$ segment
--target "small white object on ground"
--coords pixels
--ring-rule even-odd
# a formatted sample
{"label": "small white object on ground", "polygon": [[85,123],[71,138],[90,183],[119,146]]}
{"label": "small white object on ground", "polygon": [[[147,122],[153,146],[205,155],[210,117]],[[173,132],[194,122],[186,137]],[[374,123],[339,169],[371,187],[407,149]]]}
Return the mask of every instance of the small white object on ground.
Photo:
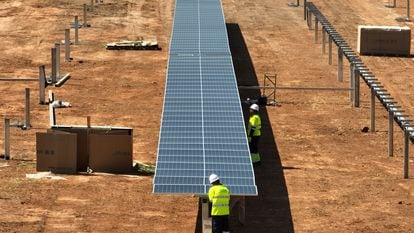
{"label": "small white object on ground", "polygon": [[26,174],[26,178],[33,179],[40,179],[45,178],[55,180],[68,180],[65,178],[60,176],[56,176],[56,175],[50,172],[37,172],[39,173],[31,174]]}

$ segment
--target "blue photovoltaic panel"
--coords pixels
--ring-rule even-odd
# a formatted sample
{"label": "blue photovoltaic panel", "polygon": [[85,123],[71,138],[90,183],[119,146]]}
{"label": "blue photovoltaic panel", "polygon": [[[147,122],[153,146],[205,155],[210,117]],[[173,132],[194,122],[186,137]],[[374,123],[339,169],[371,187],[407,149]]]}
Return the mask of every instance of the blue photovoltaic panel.
{"label": "blue photovoltaic panel", "polygon": [[232,195],[258,195],[245,130],[244,123],[231,55],[228,42],[227,33],[220,0],[177,0],[169,55],[162,122],[160,133],[156,170],[154,180],[154,193],[185,194],[196,194],[205,195],[210,187],[208,176],[212,173],[216,173],[221,178],[221,182],[229,188]]}

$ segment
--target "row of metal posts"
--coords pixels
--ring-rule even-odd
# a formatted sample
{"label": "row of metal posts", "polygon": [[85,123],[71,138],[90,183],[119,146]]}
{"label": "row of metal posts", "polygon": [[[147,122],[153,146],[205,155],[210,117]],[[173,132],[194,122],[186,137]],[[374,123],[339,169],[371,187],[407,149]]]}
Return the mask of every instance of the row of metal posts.
{"label": "row of metal posts", "polygon": [[[24,123],[11,124],[9,118],[4,118],[4,159],[10,159],[10,127],[15,127],[23,129],[28,129],[31,127],[30,120],[30,88],[25,88],[25,116]],[[63,81],[71,76],[67,74],[61,78],[60,69],[60,48],[61,42],[55,43],[53,48],[51,48],[51,66],[52,64],[50,80],[51,84],[56,84],[60,81]],[[39,68],[39,104],[45,104],[45,87],[49,84],[47,78],[45,70],[45,65],[41,65]],[[70,29],[65,29],[65,38],[64,42],[65,46],[65,62],[71,62],[70,53]],[[78,32],[80,24],[79,23],[78,16],[74,16],[74,45],[79,45],[79,34]],[[87,20],[87,4],[83,4],[83,27],[88,27]],[[93,10],[94,1],[97,3],[103,3],[103,0],[91,0],[91,10]],[[49,93],[49,102],[54,100],[53,93]],[[51,122],[55,123],[54,117]],[[53,115],[54,115],[54,108],[53,111]],[[61,80],[56,80],[59,78]]]}
{"label": "row of metal posts", "polygon": [[[328,63],[332,65],[332,42],[334,38],[338,46],[338,71],[337,78],[339,82],[343,82],[343,55],[346,55],[350,63],[350,100],[354,107],[359,107],[360,103],[360,98],[359,73],[359,69],[355,67],[361,62],[351,49],[335,30],[332,26],[328,26],[324,22],[320,22],[322,25],[322,52],[324,55],[325,51],[326,38],[325,33],[329,33],[329,40],[328,44],[329,48],[328,53]],[[317,44],[319,40],[319,19],[315,16],[314,29],[315,34],[314,41]],[[304,18],[308,20],[307,21],[309,28],[312,29],[312,19],[310,16],[310,12],[306,6],[305,8],[305,14]]]}
{"label": "row of metal posts", "polygon": [[11,124],[10,118],[4,118],[4,127],[3,131],[4,141],[4,159],[9,161],[10,157],[10,127],[14,127],[24,129],[28,129],[31,127],[30,116],[30,88],[25,88],[25,111],[24,122],[22,123]]}
{"label": "row of metal posts", "polygon": [[409,147],[408,143],[412,133],[414,133],[414,125],[410,124],[411,120],[407,118],[408,116],[403,114],[404,111],[397,104],[371,71],[367,68],[357,54],[355,54],[342,37],[311,2],[307,4],[305,0],[304,5],[304,18],[307,22],[309,29],[312,29],[312,12],[315,17],[314,29],[315,31],[315,43],[318,43],[318,24],[322,24],[322,53],[325,53],[326,34],[328,34],[328,54],[328,63],[332,65],[332,42],[334,41],[338,47],[338,81],[343,82],[343,56],[346,56],[350,64],[350,99],[354,107],[360,107],[360,78],[361,76],[370,88],[371,92],[370,105],[370,131],[375,132],[375,97],[377,97],[389,113],[388,136],[388,155],[393,157],[393,124],[395,119],[404,131],[404,145],[403,149],[404,159],[404,178],[408,178],[409,156]]}
{"label": "row of metal posts", "polygon": [[[45,101],[45,89],[48,84],[55,85],[61,81],[61,82],[70,77],[68,73],[64,76],[61,76],[60,71],[60,48],[61,43],[55,43],[55,47],[51,48],[51,69],[50,84],[46,78],[45,67],[44,65],[39,66],[39,103],[44,105]],[[65,62],[71,62],[71,51],[70,47],[71,43],[70,36],[70,29],[64,29],[64,46],[65,50],[64,59]],[[74,19],[74,45],[79,45],[79,28],[80,26],[78,16],[75,16]],[[87,5],[85,4],[83,5],[84,13],[84,21],[82,25],[83,27],[87,27],[86,17],[86,13]]]}
{"label": "row of metal posts", "polygon": [[[402,19],[403,21],[407,21],[407,22],[411,21],[410,16],[410,6],[411,8],[410,0],[406,0],[406,18],[397,18],[397,20]],[[385,5],[386,7],[395,8],[396,6],[396,0],[392,0],[392,4],[391,5],[390,1]]]}

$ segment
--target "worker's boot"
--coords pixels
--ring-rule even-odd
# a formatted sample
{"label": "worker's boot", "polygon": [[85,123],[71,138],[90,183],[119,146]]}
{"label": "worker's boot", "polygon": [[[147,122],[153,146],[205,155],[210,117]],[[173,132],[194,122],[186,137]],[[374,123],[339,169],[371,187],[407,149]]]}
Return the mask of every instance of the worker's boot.
{"label": "worker's boot", "polygon": [[260,165],[261,162],[260,155],[259,153],[251,153],[251,155],[252,163],[255,164]]}

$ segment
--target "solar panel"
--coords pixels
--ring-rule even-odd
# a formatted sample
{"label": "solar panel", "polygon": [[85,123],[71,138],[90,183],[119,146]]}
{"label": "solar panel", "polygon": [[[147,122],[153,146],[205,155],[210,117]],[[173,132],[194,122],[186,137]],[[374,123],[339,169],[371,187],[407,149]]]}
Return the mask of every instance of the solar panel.
{"label": "solar panel", "polygon": [[220,177],[221,182],[229,188],[232,195],[257,195],[257,190],[246,134],[238,90],[227,35],[226,27],[220,0],[177,0],[175,9],[174,22],[170,46],[163,111],[153,192],[157,193],[180,194],[193,194],[206,195],[210,186],[208,176],[213,172]]}

